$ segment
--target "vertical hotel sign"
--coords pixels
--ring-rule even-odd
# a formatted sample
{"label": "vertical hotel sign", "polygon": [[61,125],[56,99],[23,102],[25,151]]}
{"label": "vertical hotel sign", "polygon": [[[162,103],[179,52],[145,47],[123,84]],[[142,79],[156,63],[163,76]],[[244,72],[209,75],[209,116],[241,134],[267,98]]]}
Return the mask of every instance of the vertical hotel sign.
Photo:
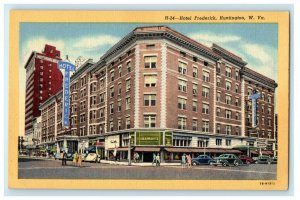
{"label": "vertical hotel sign", "polygon": [[72,64],[68,62],[64,61],[59,61],[58,63],[58,67],[59,69],[64,71],[63,84],[63,122],[62,126],[65,127],[69,127],[70,123],[69,125],[70,106],[70,73],[71,71],[75,71],[76,67]]}
{"label": "vertical hotel sign", "polygon": [[249,100],[253,101],[252,102],[252,126],[254,129],[257,125],[256,120],[257,122],[257,98],[258,100],[261,96],[261,94],[260,93],[256,93],[256,92],[255,90],[253,94],[249,96]]}

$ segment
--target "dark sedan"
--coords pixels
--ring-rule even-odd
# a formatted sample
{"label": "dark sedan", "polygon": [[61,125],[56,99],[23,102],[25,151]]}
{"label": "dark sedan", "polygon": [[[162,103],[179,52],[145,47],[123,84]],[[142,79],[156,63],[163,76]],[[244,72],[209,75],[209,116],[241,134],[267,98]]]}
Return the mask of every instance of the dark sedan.
{"label": "dark sedan", "polygon": [[195,167],[195,165],[200,165],[205,164],[203,165],[207,164],[211,164],[213,160],[210,156],[206,155],[200,155],[197,157],[192,159],[192,163]]}
{"label": "dark sedan", "polygon": [[214,158],[213,163],[212,161],[212,165],[218,165],[227,166],[231,165],[238,166],[243,163],[236,155],[232,154],[223,154],[218,157]]}

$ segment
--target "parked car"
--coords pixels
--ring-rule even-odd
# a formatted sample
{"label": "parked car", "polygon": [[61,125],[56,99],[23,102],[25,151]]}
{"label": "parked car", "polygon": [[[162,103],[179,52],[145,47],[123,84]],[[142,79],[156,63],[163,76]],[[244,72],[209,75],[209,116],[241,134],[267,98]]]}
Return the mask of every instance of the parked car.
{"label": "parked car", "polygon": [[233,154],[223,154],[218,157],[215,157],[211,164],[214,165],[218,165],[227,166],[231,165],[238,166],[244,163],[235,155]]}
{"label": "parked car", "polygon": [[192,159],[192,165],[195,165],[193,166],[198,165],[207,164],[211,164],[213,160],[210,156],[206,155],[200,155],[197,157]]}
{"label": "parked car", "polygon": [[277,162],[277,158],[271,158],[270,156],[266,156],[262,155],[264,156],[259,156],[255,162],[257,164],[276,164]]}
{"label": "parked car", "polygon": [[[73,153],[67,153],[66,161],[67,160],[72,161],[73,159]],[[54,160],[61,160],[62,158],[61,157],[61,153],[57,153],[54,158],[56,159]]]}
{"label": "parked car", "polygon": [[254,163],[254,160],[252,158],[245,155],[240,155],[239,158],[244,164],[249,164]]}
{"label": "parked car", "polygon": [[97,152],[97,150],[96,146],[93,146],[89,147],[89,148],[85,150],[85,153],[83,157],[85,159],[82,161],[87,162],[93,162],[97,163],[96,162],[100,163],[101,157]]}

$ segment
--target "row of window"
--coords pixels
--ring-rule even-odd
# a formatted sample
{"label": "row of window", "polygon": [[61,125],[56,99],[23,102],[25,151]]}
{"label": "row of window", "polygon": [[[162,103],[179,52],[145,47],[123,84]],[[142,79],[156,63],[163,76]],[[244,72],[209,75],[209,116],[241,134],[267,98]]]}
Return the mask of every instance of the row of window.
{"label": "row of window", "polygon": [[[127,73],[130,73],[131,71],[131,61],[127,61],[129,62],[126,62],[126,69]],[[122,68],[123,68],[121,64],[118,68],[118,76],[119,78],[122,77],[123,72]],[[110,81],[114,81],[115,79],[115,70],[112,70],[110,73]]]}
{"label": "row of window", "polygon": [[[187,92],[187,81],[186,81],[179,79],[178,82],[178,90],[185,93]],[[210,88],[203,86],[202,87],[202,95],[203,97],[208,98],[209,96]],[[193,84],[192,87],[192,91],[193,95],[196,95],[198,92],[198,86],[197,84]]]}
{"label": "row of window", "polygon": [[[177,139],[173,139],[173,146],[178,147],[191,147],[191,137],[187,137],[185,138]],[[209,146],[209,140],[211,139],[206,138],[208,139],[198,139],[197,143],[197,147],[204,148],[205,146],[205,148]],[[222,146],[223,140],[224,139],[218,138],[216,139],[215,140],[215,145],[218,146]],[[231,139],[225,139],[225,145],[227,146],[231,146]]]}

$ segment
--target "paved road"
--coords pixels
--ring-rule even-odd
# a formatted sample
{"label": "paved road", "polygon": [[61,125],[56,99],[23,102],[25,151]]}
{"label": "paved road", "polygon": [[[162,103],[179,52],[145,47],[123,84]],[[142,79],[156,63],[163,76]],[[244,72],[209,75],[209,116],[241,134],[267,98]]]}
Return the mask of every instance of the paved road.
{"label": "paved road", "polygon": [[143,166],[122,166],[109,164],[89,163],[83,163],[83,167],[80,168],[72,166],[72,162],[68,160],[68,166],[61,166],[61,161],[38,159],[19,158],[19,179],[32,179],[36,178],[41,179],[105,179],[169,179],[208,180],[216,180],[220,179],[227,180],[275,180],[276,178],[277,165],[275,164],[270,165],[256,164],[245,166],[232,167],[210,166],[198,166],[190,168],[185,168],[183,169],[179,166],[141,167]]}

